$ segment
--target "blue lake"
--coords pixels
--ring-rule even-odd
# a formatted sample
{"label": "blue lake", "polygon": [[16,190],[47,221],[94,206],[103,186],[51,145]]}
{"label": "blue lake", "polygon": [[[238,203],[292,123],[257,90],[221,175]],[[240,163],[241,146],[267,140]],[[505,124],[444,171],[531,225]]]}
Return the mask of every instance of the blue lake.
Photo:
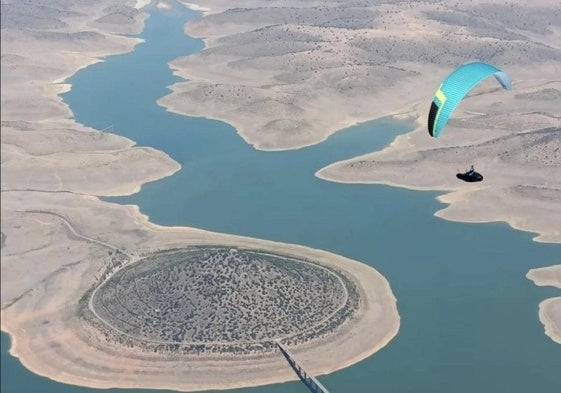
{"label": "blue lake", "polygon": [[[337,253],[373,266],[388,279],[397,298],[402,325],[399,333],[389,345],[373,356],[351,367],[319,378],[333,392],[366,392],[375,391],[408,392],[496,392],[561,391],[561,347],[545,336],[538,318],[538,303],[545,298],[559,295],[558,289],[537,287],[524,277],[529,269],[559,263],[561,245],[534,243],[531,234],[516,231],[502,223],[480,224],[453,223],[434,217],[433,213],[444,206],[436,201],[437,193],[413,191],[379,185],[339,184],[316,179],[313,172],[333,162],[382,148],[397,135],[410,130],[410,124],[384,119],[364,123],[339,132],[317,146],[282,152],[264,152],[255,150],[238,136],[231,126],[215,120],[185,117],[169,113],[154,102],[170,92],[166,87],[177,81],[166,64],[172,59],[201,50],[203,42],[184,36],[183,22],[200,17],[198,13],[176,7],[172,11],[149,10],[152,14],[141,37],[147,40],[132,53],[110,57],[79,72],[70,79],[73,89],[63,96],[80,123],[99,129],[112,125],[115,133],[128,137],[142,146],[151,146],[167,153],[183,166],[174,176],[144,185],[140,193],[128,197],[103,199],[124,204],[137,204],[156,224],[190,226],[216,231],[304,245]],[[92,392],[97,390],[60,384],[31,373],[8,354],[9,338],[2,333],[1,392]],[[235,393],[304,393],[308,390],[298,381],[247,389],[235,389]],[[140,389],[108,389],[112,392],[148,392]]]}

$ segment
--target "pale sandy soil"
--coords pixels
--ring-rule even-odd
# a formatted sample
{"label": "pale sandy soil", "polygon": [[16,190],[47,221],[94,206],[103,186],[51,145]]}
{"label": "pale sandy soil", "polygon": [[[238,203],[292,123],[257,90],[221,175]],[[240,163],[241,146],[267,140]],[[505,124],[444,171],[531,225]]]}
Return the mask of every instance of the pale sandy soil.
{"label": "pale sandy soil", "polygon": [[256,358],[173,358],[144,353],[137,349],[111,346],[77,314],[79,300],[94,283],[109,261],[109,254],[117,248],[137,258],[140,252],[199,244],[215,244],[257,248],[310,258],[343,271],[356,282],[361,294],[360,309],[353,319],[342,326],[335,334],[300,347],[291,348],[310,371],[320,375],[345,367],[369,356],[387,343],[400,329],[396,301],[386,280],[372,268],[336,255],[303,247],[211,233],[189,228],[165,228],[153,225],[133,206],[122,206],[101,202],[97,196],[131,194],[143,184],[172,174],[181,167],[164,153],[149,148],[135,147],[134,142],[116,135],[83,127],[72,120],[72,113],[58,95],[71,87],[62,82],[79,69],[98,61],[104,56],[132,50],[139,40],[125,35],[141,32],[146,15],[138,10],[146,1],[123,1],[117,5],[112,1],[80,2],[60,0],[49,6],[34,8],[32,3],[2,2],[1,139],[1,300],[2,329],[14,339],[11,353],[33,372],[63,382],[100,388],[119,387],[168,388],[182,390],[196,390],[256,385],[297,379],[281,355]]}
{"label": "pale sandy soil", "polygon": [[149,4],[153,1],[151,0],[136,0],[136,4],[134,6],[135,8],[140,9]]}
{"label": "pale sandy soil", "polygon": [[[554,297],[542,301],[539,306],[539,318],[545,328],[545,334],[547,335],[554,341],[561,344],[561,297]],[[543,286],[553,286],[561,289],[561,264],[548,267],[529,270],[527,278],[533,281],[536,285]]]}

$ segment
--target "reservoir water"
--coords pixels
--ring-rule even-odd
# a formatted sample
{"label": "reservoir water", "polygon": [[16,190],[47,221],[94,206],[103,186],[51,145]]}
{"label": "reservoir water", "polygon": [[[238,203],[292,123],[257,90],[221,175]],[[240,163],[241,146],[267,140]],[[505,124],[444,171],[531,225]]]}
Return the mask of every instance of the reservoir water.
{"label": "reservoir water", "polygon": [[[534,243],[530,234],[513,230],[504,223],[471,224],[448,222],[435,217],[433,213],[444,206],[435,200],[437,193],[413,191],[378,185],[339,184],[316,179],[313,172],[330,163],[382,148],[397,135],[411,129],[409,124],[383,119],[361,124],[339,132],[316,146],[285,152],[261,152],[244,142],[232,127],[220,121],[175,115],[156,104],[157,99],[169,93],[166,87],[177,81],[166,64],[173,59],[199,51],[203,46],[202,41],[184,36],[182,24],[201,15],[175,5],[173,10],[146,9],[152,13],[141,36],[146,41],[133,52],[108,58],[77,73],[69,80],[73,87],[64,97],[80,123],[99,129],[112,125],[112,130],[137,142],[166,152],[183,166],[174,176],[143,185],[141,192],[129,197],[104,198],[115,203],[135,204],[157,224],[174,226],[179,225],[304,245],[337,253],[373,266],[388,279],[397,298],[402,325],[398,335],[381,351],[356,365],[319,378],[331,392],[367,392],[376,391],[437,393],[561,391],[561,347],[545,336],[538,318],[538,303],[545,298],[559,295],[559,290],[538,287],[524,277],[528,269],[560,263],[561,245]],[[9,354],[9,337],[2,333],[1,392],[93,392],[98,390],[61,384],[31,373]],[[236,393],[304,393],[308,391],[299,381],[232,391]],[[110,392],[149,392],[141,389],[109,389]]]}

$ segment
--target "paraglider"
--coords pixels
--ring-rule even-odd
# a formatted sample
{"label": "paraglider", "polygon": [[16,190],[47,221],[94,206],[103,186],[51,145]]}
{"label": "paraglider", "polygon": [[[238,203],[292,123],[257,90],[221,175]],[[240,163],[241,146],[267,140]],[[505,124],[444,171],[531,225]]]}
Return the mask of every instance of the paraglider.
{"label": "paraglider", "polygon": [[511,82],[509,76],[494,66],[483,62],[473,62],[462,65],[452,72],[442,83],[436,92],[431,105],[428,120],[428,130],[430,135],[434,137],[438,137],[444,128],[449,118],[457,106],[469,91],[486,78],[493,75],[504,89],[511,90]]}
{"label": "paraglider", "polygon": [[456,176],[457,178],[467,182],[478,182],[483,180],[483,176],[479,173],[475,171],[473,165],[472,165],[470,169],[463,173],[457,173]]}
{"label": "paraglider", "polygon": [[[489,76],[493,75],[503,88],[509,90],[511,89],[511,82],[508,75],[496,67],[490,64],[482,62],[472,62],[464,64],[459,67],[446,77],[436,92],[431,105],[428,118],[428,131],[431,136],[436,138],[441,134],[454,110],[468,93],[477,85]],[[457,173],[456,177],[467,182],[479,182],[483,180],[483,176],[479,173],[475,171],[472,165],[470,170],[463,173]]]}

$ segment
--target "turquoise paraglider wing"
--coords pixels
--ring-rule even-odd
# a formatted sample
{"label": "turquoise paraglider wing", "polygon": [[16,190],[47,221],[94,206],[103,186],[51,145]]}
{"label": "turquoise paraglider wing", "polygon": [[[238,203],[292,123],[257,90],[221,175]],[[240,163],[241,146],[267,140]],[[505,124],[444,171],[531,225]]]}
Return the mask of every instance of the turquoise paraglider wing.
{"label": "turquoise paraglider wing", "polygon": [[462,65],[452,72],[443,82],[435,94],[428,117],[428,130],[430,135],[434,137],[438,137],[442,131],[452,113],[456,107],[469,91],[473,89],[476,85],[488,77],[494,75],[498,82],[507,90],[511,90],[511,82],[509,76],[494,66],[483,62],[473,62]]}

